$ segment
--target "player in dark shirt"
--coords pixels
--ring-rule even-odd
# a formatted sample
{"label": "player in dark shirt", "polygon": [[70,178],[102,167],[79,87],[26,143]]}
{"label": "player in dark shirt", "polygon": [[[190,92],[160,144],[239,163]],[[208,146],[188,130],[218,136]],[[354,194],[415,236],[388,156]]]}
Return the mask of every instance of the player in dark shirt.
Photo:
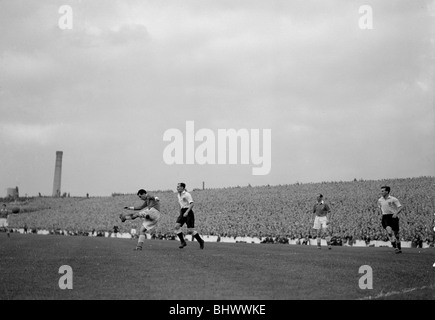
{"label": "player in dark shirt", "polygon": [[[327,215],[331,212],[329,205],[324,202],[322,194],[318,194],[317,198],[317,202],[313,208],[313,213],[315,216],[313,228],[317,230],[317,248],[320,249],[321,247],[321,242],[322,230],[325,235],[326,233],[329,222]],[[326,236],[326,240],[328,245],[328,249],[331,249],[330,238],[329,236]]]}
{"label": "player in dark shirt", "polygon": [[137,211],[139,212],[124,213],[120,214],[120,218],[123,223],[127,220],[133,220],[137,218],[143,218],[144,220],[140,229],[138,241],[137,245],[135,250],[142,250],[143,244],[146,237],[146,232],[150,230],[156,226],[161,217],[160,210],[160,202],[159,198],[154,196],[148,195],[144,189],[140,189],[137,193],[140,199],[144,201],[144,202],[141,206],[137,207],[132,206],[123,208],[127,210]]}

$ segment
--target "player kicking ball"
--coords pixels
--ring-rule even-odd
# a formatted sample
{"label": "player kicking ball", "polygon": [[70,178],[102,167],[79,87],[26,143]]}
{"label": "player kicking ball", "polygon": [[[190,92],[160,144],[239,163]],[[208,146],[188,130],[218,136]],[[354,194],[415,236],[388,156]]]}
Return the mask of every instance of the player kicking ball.
{"label": "player kicking ball", "polygon": [[140,212],[123,213],[119,215],[121,222],[125,222],[127,220],[133,220],[137,218],[142,218],[144,220],[140,229],[138,241],[137,245],[134,250],[142,250],[143,244],[146,237],[146,232],[154,228],[157,224],[160,219],[161,215],[160,210],[160,202],[159,198],[154,196],[148,195],[144,189],[140,189],[137,193],[140,199],[145,202],[139,207],[129,206],[131,207],[123,207],[127,210],[138,211]]}

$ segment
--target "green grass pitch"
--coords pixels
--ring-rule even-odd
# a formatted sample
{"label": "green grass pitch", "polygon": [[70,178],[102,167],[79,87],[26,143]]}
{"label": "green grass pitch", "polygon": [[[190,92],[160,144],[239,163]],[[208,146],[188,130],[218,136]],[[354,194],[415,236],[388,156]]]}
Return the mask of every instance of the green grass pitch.
{"label": "green grass pitch", "polygon": [[[402,254],[396,256],[391,248],[375,248],[333,247],[332,251],[323,246],[320,251],[314,246],[301,246],[276,244],[216,243],[205,243],[205,250],[200,250],[197,242],[188,241],[188,245],[183,249],[178,248],[179,242],[167,240],[146,240],[142,251],[133,251],[137,240],[85,237],[28,235],[12,234],[9,239],[5,233],[0,233],[0,300],[35,299],[40,300],[87,299],[146,300],[316,300],[392,299],[435,300],[435,249],[404,249]],[[373,289],[360,289],[360,278],[366,275],[358,272],[362,265],[371,266],[373,273]],[[58,270],[63,264],[72,267],[72,289],[60,289],[59,281],[63,275]]]}

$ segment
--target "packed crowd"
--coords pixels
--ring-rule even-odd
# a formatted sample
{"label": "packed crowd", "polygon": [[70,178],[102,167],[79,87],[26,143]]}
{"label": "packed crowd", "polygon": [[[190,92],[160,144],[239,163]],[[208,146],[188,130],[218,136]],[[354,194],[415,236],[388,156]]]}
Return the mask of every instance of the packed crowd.
{"label": "packed crowd", "polygon": [[[435,178],[431,177],[368,181],[331,182],[255,187],[241,187],[217,189],[196,190],[191,192],[195,202],[195,223],[202,234],[229,237],[246,236],[259,238],[268,241],[283,243],[287,240],[316,238],[312,229],[313,219],[312,208],[318,192],[323,194],[332,211],[329,232],[337,244],[355,239],[368,241],[375,240],[388,240],[380,222],[381,218],[377,206],[381,186],[387,184],[392,187],[391,195],[397,197],[404,206],[400,219],[401,239],[406,241],[434,243],[435,211]],[[122,223],[117,218],[125,205],[141,205],[141,201],[135,194],[112,197],[70,198],[32,198],[22,208],[24,213],[10,216],[10,226],[20,228],[25,225],[35,229],[68,230],[98,230],[111,231],[114,225],[118,226],[120,232],[128,232],[139,225],[139,220]],[[162,220],[156,230],[156,234],[172,235],[179,208],[175,192],[168,191],[150,192],[161,199]]]}

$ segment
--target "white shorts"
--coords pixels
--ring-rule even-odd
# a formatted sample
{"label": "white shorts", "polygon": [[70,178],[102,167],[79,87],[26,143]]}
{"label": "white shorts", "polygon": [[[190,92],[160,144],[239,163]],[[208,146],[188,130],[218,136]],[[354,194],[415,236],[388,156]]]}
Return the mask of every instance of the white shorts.
{"label": "white shorts", "polygon": [[316,216],[314,222],[313,228],[318,230],[322,228],[322,229],[326,229],[327,227],[327,223],[328,221],[326,216],[320,217]]}
{"label": "white shorts", "polygon": [[7,219],[3,218],[0,218],[0,227],[8,227],[8,223]]}
{"label": "white shorts", "polygon": [[[161,215],[159,211],[157,209],[153,208],[148,208],[141,210],[139,213],[139,217],[143,218],[144,220],[142,224],[142,226],[148,230],[149,230],[155,227],[160,219]],[[150,219],[145,218],[146,215],[148,215]]]}

